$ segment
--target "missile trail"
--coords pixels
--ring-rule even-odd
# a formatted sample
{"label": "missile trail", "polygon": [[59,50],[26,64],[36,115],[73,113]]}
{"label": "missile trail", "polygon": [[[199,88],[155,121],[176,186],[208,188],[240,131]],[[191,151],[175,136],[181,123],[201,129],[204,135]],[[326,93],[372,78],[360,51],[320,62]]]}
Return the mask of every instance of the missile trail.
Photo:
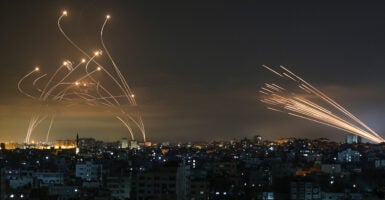
{"label": "missile trail", "polygon": [[[282,85],[277,83],[265,83],[258,92],[260,96],[259,100],[263,103],[267,104],[267,109],[288,114],[289,115],[321,124],[360,136],[373,142],[380,143],[385,141],[382,137],[371,129],[359,119],[324,93],[284,66],[280,66],[281,72],[263,65],[263,68],[279,76],[279,81],[284,81],[289,82]],[[323,102],[326,106],[321,105],[314,100],[313,99]]]}

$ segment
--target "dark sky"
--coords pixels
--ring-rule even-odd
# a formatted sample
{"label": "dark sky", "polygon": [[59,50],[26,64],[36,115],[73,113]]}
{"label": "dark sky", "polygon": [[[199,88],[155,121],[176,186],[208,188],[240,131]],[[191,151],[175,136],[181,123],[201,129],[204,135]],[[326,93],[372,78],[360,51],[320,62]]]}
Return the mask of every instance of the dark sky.
{"label": "dark sky", "polygon": [[[98,32],[107,13],[111,14],[112,18],[105,31],[105,40],[112,54],[133,90],[142,111],[148,139],[157,141],[222,140],[252,136],[258,134],[268,139],[277,139],[283,137],[325,137],[339,141],[344,137],[341,131],[266,110],[264,105],[257,101],[258,85],[269,75],[259,67],[263,64],[271,66],[285,65],[335,99],[380,134],[385,132],[385,82],[384,78],[385,56],[385,18],[384,5],[380,3],[338,3],[334,1],[318,3],[310,2],[306,3],[257,1],[165,1],[2,1],[1,2],[0,22],[1,26],[0,37],[1,47],[0,72],[0,141],[24,141],[30,115],[37,110],[38,104],[17,91],[17,81],[37,65],[51,72],[65,59],[78,59],[82,55],[68,44],[57,29],[56,22],[63,9],[68,9],[69,15],[62,24],[67,33],[85,49],[90,52],[101,47],[98,38]],[[129,136],[124,127],[107,112],[85,106],[60,111],[51,132],[53,139],[74,138],[77,132],[82,137],[92,137],[110,141]],[[33,133],[32,140],[44,140],[48,123],[43,123]]]}

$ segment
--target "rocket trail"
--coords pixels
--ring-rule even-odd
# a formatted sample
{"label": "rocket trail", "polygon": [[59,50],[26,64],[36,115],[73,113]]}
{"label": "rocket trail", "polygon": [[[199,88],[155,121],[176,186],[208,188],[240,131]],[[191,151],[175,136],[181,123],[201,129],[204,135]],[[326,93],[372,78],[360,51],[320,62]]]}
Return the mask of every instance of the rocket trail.
{"label": "rocket trail", "polygon": [[[315,87],[294,73],[284,66],[279,66],[282,72],[274,70],[271,68],[264,65],[262,67],[276,75],[279,75],[280,81],[284,80],[290,82],[285,84],[285,87],[277,83],[265,83],[259,92],[260,96],[259,100],[267,105],[267,109],[285,113],[289,115],[321,124],[360,136],[374,142],[378,143],[385,142],[383,138],[346,109]],[[316,98],[328,106],[323,106],[309,99],[314,99]]]}
{"label": "rocket trail", "polygon": [[[32,134],[35,128],[49,116],[52,116],[46,136],[46,143],[48,141],[53,124],[55,120],[56,112],[49,109],[51,103],[69,105],[82,102],[87,105],[100,109],[101,108],[107,109],[111,112],[111,116],[117,120],[126,128],[132,139],[135,139],[135,130],[139,131],[143,141],[146,141],[146,133],[141,113],[134,108],[137,107],[135,96],[127,81],[105,45],[103,38],[103,31],[111,16],[107,15],[100,30],[100,40],[103,50],[106,54],[111,65],[101,65],[96,59],[102,56],[102,51],[98,50],[91,56],[71,39],[65,32],[61,25],[61,21],[68,16],[68,11],[63,11],[57,21],[57,25],[60,32],[64,37],[76,50],[81,52],[87,58],[76,64],[68,60],[66,60],[57,68],[52,75],[44,74],[36,77],[35,73],[39,72],[41,68],[36,68],[21,78],[18,83],[18,90],[24,95],[37,101],[40,109],[31,117],[26,136],[25,143],[29,143]],[[31,84],[26,84],[27,81],[31,81]]]}

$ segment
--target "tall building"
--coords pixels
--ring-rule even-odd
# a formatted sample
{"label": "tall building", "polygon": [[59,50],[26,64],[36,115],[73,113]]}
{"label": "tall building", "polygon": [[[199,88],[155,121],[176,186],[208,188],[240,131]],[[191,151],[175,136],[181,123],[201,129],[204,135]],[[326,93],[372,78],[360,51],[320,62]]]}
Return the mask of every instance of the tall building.
{"label": "tall building", "polygon": [[0,168],[0,199],[5,199],[6,197],[5,188],[6,190],[6,185],[5,172],[3,168],[1,166]]}
{"label": "tall building", "polygon": [[179,165],[177,169],[176,176],[176,191],[177,199],[181,200],[185,200],[189,199],[188,197],[190,186],[190,179],[189,181],[190,174],[190,170],[191,170],[189,165],[186,165],[186,161],[183,159],[181,163]]}
{"label": "tall building", "polygon": [[348,134],[347,136],[346,134],[345,142],[348,144],[357,144],[361,143],[361,137],[353,134]]}

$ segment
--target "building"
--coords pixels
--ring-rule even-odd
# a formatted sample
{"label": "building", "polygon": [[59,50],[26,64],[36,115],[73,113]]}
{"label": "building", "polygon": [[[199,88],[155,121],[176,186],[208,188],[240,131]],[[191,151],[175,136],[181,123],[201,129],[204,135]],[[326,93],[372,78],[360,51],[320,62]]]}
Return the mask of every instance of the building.
{"label": "building", "polygon": [[163,166],[161,167],[157,167],[149,171],[145,171],[137,174],[133,178],[132,187],[133,191],[133,195],[132,199],[142,200],[147,199],[177,199],[176,194],[176,176],[177,166]]}
{"label": "building", "polygon": [[345,141],[347,144],[357,144],[361,143],[361,137],[353,134],[348,134],[347,136],[346,134]]}
{"label": "building", "polygon": [[100,164],[93,164],[92,162],[88,161],[87,162],[78,164],[76,164],[76,167],[75,176],[87,181],[98,181],[101,179],[102,175],[102,165]]}
{"label": "building", "polygon": [[54,148],[57,149],[72,149],[77,147],[77,141],[75,140],[56,140],[54,143]]}
{"label": "building", "polygon": [[128,139],[126,138],[122,138],[121,143],[121,148],[128,148]]}
{"label": "building", "polygon": [[357,151],[349,148],[348,149],[338,152],[338,161],[343,163],[358,162],[360,161],[361,154]]}
{"label": "building", "polygon": [[133,149],[138,148],[138,142],[135,140],[131,140],[130,143],[130,149]]}
{"label": "building", "polygon": [[320,187],[317,185],[311,182],[299,181],[292,181],[290,185],[290,192],[291,200],[321,200],[321,194]]}
{"label": "building", "polygon": [[338,174],[342,172],[341,169],[341,164],[322,164],[321,166],[321,170],[323,173],[330,174]]}
{"label": "building", "polygon": [[376,168],[385,168],[385,159],[376,159],[374,162],[375,169]]}
{"label": "building", "polygon": [[177,169],[176,180],[176,187],[177,199],[184,200],[190,199],[188,198],[188,194],[190,193],[190,176],[191,172],[190,165],[186,165],[186,161],[184,160],[183,160]]}
{"label": "building", "polygon": [[107,177],[106,180],[106,184],[107,188],[111,193],[111,197],[115,199],[123,200],[126,199],[130,199],[131,187],[131,177],[126,177],[122,176],[124,177]]}
{"label": "building", "polygon": [[262,136],[258,135],[254,135],[256,136],[253,136],[253,143],[256,144],[262,144]]}
{"label": "building", "polygon": [[33,176],[38,180],[41,186],[56,185],[63,185],[64,183],[64,177],[63,173],[57,172],[35,172]]}
{"label": "building", "polygon": [[76,186],[52,186],[48,187],[48,195],[58,197],[58,199],[75,199],[79,197],[81,192],[79,188]]}

